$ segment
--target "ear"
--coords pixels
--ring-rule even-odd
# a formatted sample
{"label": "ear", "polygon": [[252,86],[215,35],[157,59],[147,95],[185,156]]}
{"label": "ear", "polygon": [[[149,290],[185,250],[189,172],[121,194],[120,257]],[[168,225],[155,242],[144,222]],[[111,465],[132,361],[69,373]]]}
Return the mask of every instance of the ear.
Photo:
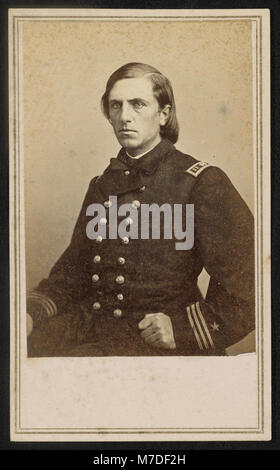
{"label": "ear", "polygon": [[171,105],[165,105],[160,111],[160,125],[163,126],[165,125],[169,117],[171,108]]}

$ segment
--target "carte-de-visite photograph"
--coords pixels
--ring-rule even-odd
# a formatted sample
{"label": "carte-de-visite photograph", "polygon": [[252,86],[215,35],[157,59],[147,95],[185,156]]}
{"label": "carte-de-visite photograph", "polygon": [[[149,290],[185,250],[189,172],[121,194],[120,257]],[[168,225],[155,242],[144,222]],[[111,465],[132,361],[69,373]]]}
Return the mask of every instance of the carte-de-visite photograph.
{"label": "carte-de-visite photograph", "polygon": [[270,314],[269,307],[264,312],[264,255],[269,246],[265,239],[263,207],[269,203],[269,149],[264,147],[265,128],[264,110],[268,110],[268,96],[264,90],[265,61],[261,55],[268,51],[267,37],[268,12],[261,10],[232,14],[223,9],[204,16],[194,13],[143,12],[115,11],[62,10],[56,15],[55,10],[12,10],[10,16],[11,118],[13,122],[11,153],[11,173],[13,205],[12,221],[13,259],[13,294],[12,339],[22,360],[30,367],[35,359],[85,361],[104,358],[120,361],[124,358],[161,361],[202,357],[231,359],[243,356],[259,364]]}

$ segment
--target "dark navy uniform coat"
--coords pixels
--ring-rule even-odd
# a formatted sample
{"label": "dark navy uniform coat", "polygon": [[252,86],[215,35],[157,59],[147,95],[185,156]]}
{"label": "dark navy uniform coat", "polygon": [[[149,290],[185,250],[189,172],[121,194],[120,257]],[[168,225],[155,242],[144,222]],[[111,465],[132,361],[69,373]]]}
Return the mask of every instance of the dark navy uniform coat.
{"label": "dark navy uniform coat", "polygon": [[[136,160],[130,159],[123,148],[111,161],[104,173],[91,181],[78,218],[70,244],[52,269],[48,278],[43,280],[28,296],[27,310],[33,318],[34,329],[28,340],[28,356],[177,355],[222,355],[227,347],[240,340],[254,329],[254,232],[253,217],[245,203],[228,178],[221,169],[198,161],[178,151],[169,140],[163,139],[153,150]],[[109,216],[109,196],[117,196],[119,205],[131,202],[140,212],[141,204],[184,204],[194,204],[194,244],[190,250],[175,250],[176,239],[133,239],[129,237],[113,239],[105,238],[89,239],[86,233],[86,226],[92,218],[85,214],[88,206],[93,203],[103,204]],[[163,312],[171,317],[176,345],[176,350],[156,349],[146,344],[140,335],[138,324],[146,313]],[[206,299],[202,299],[196,280],[204,267],[211,277]]]}

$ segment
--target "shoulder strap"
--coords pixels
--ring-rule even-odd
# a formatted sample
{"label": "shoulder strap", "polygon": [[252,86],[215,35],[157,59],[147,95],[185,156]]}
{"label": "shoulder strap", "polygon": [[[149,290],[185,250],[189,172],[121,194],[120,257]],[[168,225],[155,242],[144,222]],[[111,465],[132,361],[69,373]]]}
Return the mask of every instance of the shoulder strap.
{"label": "shoulder strap", "polygon": [[196,177],[203,171],[208,167],[211,166],[209,163],[201,161],[199,161],[189,167],[185,172],[188,173],[194,177]]}

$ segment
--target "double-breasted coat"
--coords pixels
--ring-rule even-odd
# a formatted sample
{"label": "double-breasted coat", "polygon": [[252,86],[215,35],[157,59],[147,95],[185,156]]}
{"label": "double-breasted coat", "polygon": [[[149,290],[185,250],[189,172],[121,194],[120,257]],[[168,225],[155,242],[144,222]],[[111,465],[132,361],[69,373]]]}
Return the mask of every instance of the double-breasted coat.
{"label": "double-breasted coat", "polygon": [[[70,244],[52,269],[48,278],[41,281],[37,287],[28,294],[27,311],[33,317],[34,329],[28,340],[28,356],[177,355],[222,355],[227,347],[241,339],[254,329],[255,318],[254,307],[254,227],[252,214],[243,200],[224,172],[218,168],[199,161],[177,150],[169,140],[163,139],[155,148],[137,160],[130,158],[122,148],[117,157],[112,158],[109,165],[101,176],[93,178],[89,185],[73,234]],[[108,226],[105,235],[90,239],[87,232],[88,223],[92,218],[87,215],[87,208],[94,203],[100,203],[106,212],[103,223],[108,225],[110,206],[110,196],[117,196],[117,206],[127,203],[140,212],[142,204],[169,204],[173,209],[175,204],[194,204],[194,242],[192,248],[187,250],[176,250],[176,238],[163,239],[162,234],[159,239],[135,239],[128,236],[112,239],[108,237]],[[176,344],[176,350],[165,350],[147,345],[140,335],[138,324],[146,314],[160,312],[170,315]],[[204,266],[210,277],[207,295],[204,300],[197,286],[197,279]]]}

